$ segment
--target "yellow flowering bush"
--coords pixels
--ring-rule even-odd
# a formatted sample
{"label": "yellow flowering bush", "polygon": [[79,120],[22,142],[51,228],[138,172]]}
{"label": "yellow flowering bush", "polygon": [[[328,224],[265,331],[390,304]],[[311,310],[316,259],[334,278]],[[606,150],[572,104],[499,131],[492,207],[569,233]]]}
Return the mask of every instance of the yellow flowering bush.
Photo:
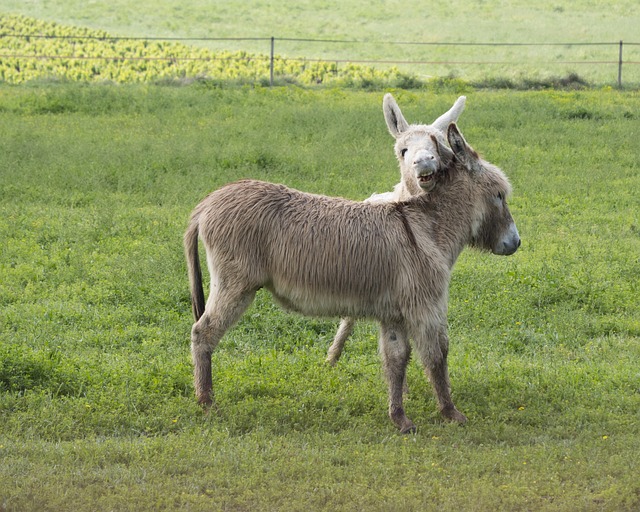
{"label": "yellow flowering bush", "polygon": [[[270,59],[268,55],[253,54],[243,51],[213,51],[176,42],[141,40],[114,37],[104,31],[65,26],[17,15],[0,15],[0,81],[15,84],[37,79],[51,78],[76,81],[110,81],[118,83],[146,82],[159,80],[209,78],[219,80],[244,81],[264,81],[270,78]],[[397,69],[381,70],[366,66],[280,57],[274,57],[274,77],[306,85],[334,83],[338,85],[369,86],[373,84],[392,85],[406,79]]]}

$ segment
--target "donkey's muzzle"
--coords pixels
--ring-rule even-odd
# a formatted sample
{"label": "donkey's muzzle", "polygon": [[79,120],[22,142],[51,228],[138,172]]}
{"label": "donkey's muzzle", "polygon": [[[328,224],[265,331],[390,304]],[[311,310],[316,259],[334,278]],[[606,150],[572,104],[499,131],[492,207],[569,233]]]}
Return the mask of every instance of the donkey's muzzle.
{"label": "donkey's muzzle", "polygon": [[507,241],[503,241],[500,250],[497,254],[504,255],[511,255],[515,253],[521,244],[521,239],[517,236]]}
{"label": "donkey's muzzle", "polygon": [[513,223],[511,225],[507,232],[499,242],[497,246],[493,249],[494,254],[501,255],[510,255],[516,252],[521,244],[521,240],[517,229]]}
{"label": "donkey's muzzle", "polygon": [[503,251],[500,253],[503,255],[510,255],[516,252],[519,247],[520,247],[521,243],[521,241],[519,237],[517,239],[510,243],[505,243],[503,247]]}

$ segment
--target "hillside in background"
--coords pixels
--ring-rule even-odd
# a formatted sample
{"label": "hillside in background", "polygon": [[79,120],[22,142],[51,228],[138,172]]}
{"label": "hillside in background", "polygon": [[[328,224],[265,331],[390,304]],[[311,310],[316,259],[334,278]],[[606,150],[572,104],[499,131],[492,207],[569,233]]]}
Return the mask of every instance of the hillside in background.
{"label": "hillside in background", "polygon": [[[570,2],[514,0],[507,2],[500,0],[429,2],[422,0],[376,0],[366,3],[349,0],[311,0],[255,1],[227,0],[221,3],[204,0],[141,0],[134,2],[127,0],[96,1],[74,0],[0,0],[0,12],[21,14],[45,20],[106,30],[114,34],[131,36],[186,37],[272,37],[342,39],[375,41],[508,42],[585,42],[629,40],[636,38],[640,17],[640,6],[636,0],[574,0]],[[366,48],[352,48],[349,53],[366,53]],[[264,45],[260,43],[256,48],[265,51]],[[338,49],[330,48],[333,55]]]}
{"label": "hillside in background", "polygon": [[[266,55],[270,50],[270,37],[276,37],[276,55],[289,58],[360,63],[382,69],[397,66],[399,70],[423,80],[443,76],[474,80],[502,78],[511,80],[542,79],[574,73],[593,83],[611,83],[617,80],[618,42],[624,40],[624,78],[627,83],[640,83],[640,42],[637,29],[640,24],[640,3],[630,0],[594,2],[586,0],[567,2],[542,1],[534,4],[521,0],[506,3],[496,0],[473,2],[454,0],[444,3],[409,1],[376,1],[372,3],[326,1],[314,2],[242,2],[235,0],[214,3],[201,0],[187,0],[178,4],[167,0],[130,2],[126,0],[109,2],[0,0],[0,14],[19,14],[68,25],[104,30],[117,36],[201,38],[188,43],[213,50]],[[502,46],[508,42],[518,46]]]}

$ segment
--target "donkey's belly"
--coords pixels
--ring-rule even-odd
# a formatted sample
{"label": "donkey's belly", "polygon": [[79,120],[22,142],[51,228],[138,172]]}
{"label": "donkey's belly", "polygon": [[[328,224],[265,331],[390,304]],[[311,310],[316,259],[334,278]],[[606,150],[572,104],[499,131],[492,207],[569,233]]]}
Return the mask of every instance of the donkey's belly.
{"label": "donkey's belly", "polygon": [[341,294],[331,294],[326,292],[295,289],[285,289],[267,286],[274,298],[283,308],[310,316],[330,317],[345,316],[364,318],[378,318],[387,314],[381,315],[381,309],[386,309],[390,309],[388,304],[383,308],[380,303],[389,301],[380,301],[380,297],[374,297],[364,298],[347,293]]}

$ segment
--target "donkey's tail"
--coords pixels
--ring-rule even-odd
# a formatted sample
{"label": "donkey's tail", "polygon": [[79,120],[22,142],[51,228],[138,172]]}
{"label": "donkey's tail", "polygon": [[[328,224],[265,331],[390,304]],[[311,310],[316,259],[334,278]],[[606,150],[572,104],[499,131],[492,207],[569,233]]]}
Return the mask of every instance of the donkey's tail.
{"label": "donkey's tail", "polygon": [[190,285],[192,308],[193,315],[196,321],[204,314],[205,306],[205,300],[202,282],[202,275],[198,247],[198,235],[199,227],[198,218],[195,214],[191,219],[189,226],[184,236],[184,247]]}

